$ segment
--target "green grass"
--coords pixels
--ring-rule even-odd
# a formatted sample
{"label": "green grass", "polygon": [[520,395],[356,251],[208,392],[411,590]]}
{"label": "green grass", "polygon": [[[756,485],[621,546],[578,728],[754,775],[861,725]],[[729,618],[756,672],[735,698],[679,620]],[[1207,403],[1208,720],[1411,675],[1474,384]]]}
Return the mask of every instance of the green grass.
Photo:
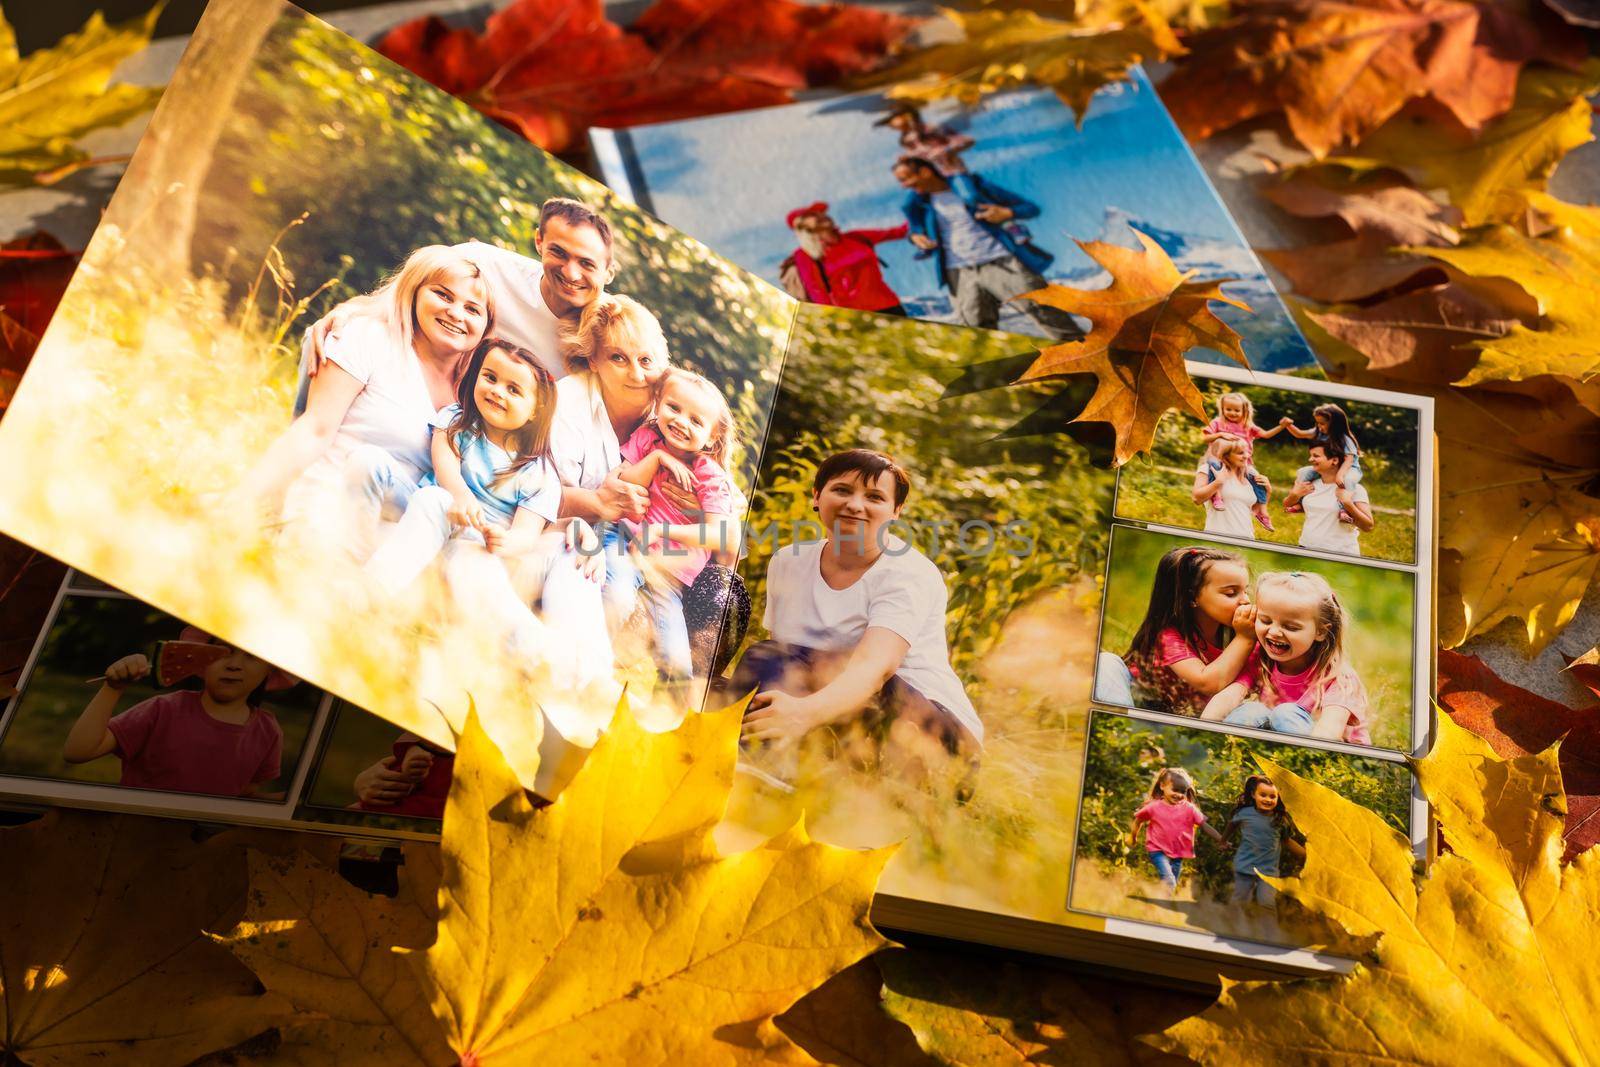
{"label": "green grass", "polygon": [[[1194,470],[1206,448],[1201,439],[1203,424],[1171,411],[1161,420],[1150,453],[1135,458],[1120,472],[1115,513],[1122,518],[1198,530],[1203,528],[1205,505],[1194,503],[1190,494]],[[1375,529],[1360,535],[1362,556],[1405,563],[1414,562],[1416,547],[1416,477],[1413,463],[1406,457],[1396,457],[1363,442],[1362,483],[1374,507]],[[1307,443],[1284,432],[1271,439],[1257,442],[1254,453],[1256,467],[1272,484],[1268,511],[1276,529],[1272,534],[1256,526],[1257,540],[1295,546],[1304,524],[1304,515],[1285,513],[1281,501],[1292,486],[1295,472],[1306,463]],[[1261,406],[1275,419],[1281,408]],[[1258,414],[1258,423],[1267,428],[1271,423]],[[1308,426],[1311,420],[1302,417],[1298,425]]]}
{"label": "green grass", "polygon": [[[1353,620],[1345,652],[1364,683],[1369,697],[1369,721],[1374,746],[1409,750],[1412,711],[1414,579],[1410,574],[1363,566],[1358,563],[1320,560],[1280,554],[1267,549],[1242,549],[1252,575],[1275,570],[1303,570],[1317,573],[1328,579]],[[1121,528],[1113,542],[1105,596],[1101,648],[1121,656],[1147,612],[1151,584],[1157,561],[1169,549],[1195,541],[1175,535]]]}

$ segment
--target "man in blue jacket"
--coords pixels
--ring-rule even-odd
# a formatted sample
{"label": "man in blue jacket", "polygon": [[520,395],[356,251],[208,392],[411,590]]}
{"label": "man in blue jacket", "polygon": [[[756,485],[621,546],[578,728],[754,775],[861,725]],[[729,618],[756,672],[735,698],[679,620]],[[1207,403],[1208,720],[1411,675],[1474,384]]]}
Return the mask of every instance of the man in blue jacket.
{"label": "man in blue jacket", "polygon": [[[1042,288],[1047,284],[1042,274],[1055,257],[1013,233],[1012,221],[1039,216],[1039,205],[973,174],[974,198],[964,200],[932,164],[918,157],[902,156],[892,167],[898,183],[909,192],[902,208],[909,222],[911,242],[932,254],[937,275],[951,293],[957,316],[967,325],[993,329],[998,325],[1000,305],[1023,293]],[[1049,336],[1059,339],[1080,339],[1084,334],[1069,314],[1027,300],[1015,305],[1038,322]]]}

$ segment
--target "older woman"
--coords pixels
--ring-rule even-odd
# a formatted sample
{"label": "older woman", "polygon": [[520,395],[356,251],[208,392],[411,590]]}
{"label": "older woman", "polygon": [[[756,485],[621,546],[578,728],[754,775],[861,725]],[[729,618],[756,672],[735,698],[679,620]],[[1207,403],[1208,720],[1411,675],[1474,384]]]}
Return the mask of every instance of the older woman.
{"label": "older woman", "polygon": [[[646,488],[620,479],[616,472],[622,464],[621,446],[650,415],[655,386],[670,364],[666,340],[656,317],[631,297],[607,293],[585,308],[569,346],[569,374],[556,383],[557,410],[550,443],[556,470],[563,484],[562,513],[595,522],[642,518],[649,500]],[[748,622],[749,601],[742,582],[724,558],[707,565],[682,600],[697,675],[717,673],[712,659],[718,646],[735,648]],[[608,552],[607,602],[614,624],[631,613],[635,586],[626,558],[617,551]],[[699,503],[686,490],[681,505],[692,511]],[[729,640],[719,641],[725,624],[730,628]],[[734,503],[741,515],[746,502],[741,498]]]}
{"label": "older woman", "polygon": [[[1222,463],[1213,480],[1204,459],[1196,472],[1192,490],[1192,499],[1205,510],[1204,532],[1254,540],[1252,509],[1256,502],[1254,485],[1248,477],[1248,464],[1244,442],[1237,438],[1224,438],[1217,442],[1215,456]],[[1213,499],[1221,500],[1221,509],[1211,505]]]}
{"label": "older woman", "polygon": [[887,531],[900,514],[909,491],[909,476],[890,456],[870,450],[855,449],[832,455],[818,467],[811,500],[827,533],[825,540],[792,544],[777,551],[770,562],[763,619],[772,639],[752,646],[742,658],[731,682],[736,693],[757,690],[745,718],[745,739],[793,744],[812,731],[856,721],[886,725],[889,745],[913,753],[932,740],[950,754],[972,759],[981,747],[984,727],[949,661],[945,624],[947,593],[944,577],[930,559]]}

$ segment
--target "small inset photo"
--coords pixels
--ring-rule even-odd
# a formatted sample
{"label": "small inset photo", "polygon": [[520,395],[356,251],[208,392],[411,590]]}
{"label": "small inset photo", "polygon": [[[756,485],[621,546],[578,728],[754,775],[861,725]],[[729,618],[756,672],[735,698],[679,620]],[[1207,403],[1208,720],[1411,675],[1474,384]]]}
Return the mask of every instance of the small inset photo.
{"label": "small inset photo", "polygon": [[1196,375],[1209,419],[1203,424],[1178,411],[1170,411],[1160,420],[1152,449],[1121,469],[1114,512],[1120,518],[1336,553],[1412,564],[1417,559],[1417,487],[1421,412],[1417,409],[1327,395],[1316,391],[1248,385]]}
{"label": "small inset photo", "polygon": [[1413,741],[1417,647],[1415,577],[1411,572],[1227,544],[1121,525],[1112,527],[1094,692],[1095,702],[1328,741],[1408,751]]}
{"label": "small inset photo", "polygon": [[454,754],[342,700],[335,705],[329,728],[296,814],[299,819],[375,829],[437,834],[453,773]]}
{"label": "small inset photo", "polygon": [[267,662],[141,602],[115,592],[79,591],[69,582],[34,660],[9,706],[0,735],[0,774],[234,799],[282,802],[294,778],[323,694]]}
{"label": "small inset photo", "polygon": [[1076,910],[1280,945],[1303,946],[1315,943],[1318,931],[1308,918],[1261,876],[1288,877],[1298,873],[1315,841],[1307,841],[1274,781],[1255,761],[1259,755],[1376,813],[1397,831],[1410,837],[1410,773],[1403,763],[1254,739],[1176,724],[1163,724],[1097,710],[1091,713],[1082,798],[1068,904]]}

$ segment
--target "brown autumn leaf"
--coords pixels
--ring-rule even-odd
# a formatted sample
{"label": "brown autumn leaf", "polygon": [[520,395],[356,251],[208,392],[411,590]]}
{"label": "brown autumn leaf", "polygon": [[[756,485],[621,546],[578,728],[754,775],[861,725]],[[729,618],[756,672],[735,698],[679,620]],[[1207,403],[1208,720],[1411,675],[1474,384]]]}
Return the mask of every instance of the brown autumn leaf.
{"label": "brown autumn leaf", "polygon": [[890,96],[916,102],[955,99],[970,106],[992,93],[1029,85],[1052,89],[1072,109],[1081,125],[1091,97],[1101,86],[1126,79],[1128,67],[1143,60],[1178,54],[1183,49],[1164,17],[1141,0],[1130,0],[1128,8],[1136,17],[1125,23],[1088,29],[1077,23],[1048,18],[1029,10],[960,12],[946,9],[943,13],[959,27],[962,39],[911,52],[895,64],[857,83],[863,85],[891,85]]}
{"label": "brown autumn leaf", "polygon": [[1566,862],[1600,842],[1600,705],[1575,710],[1504,681],[1477,657],[1467,656],[1445,649],[1438,654],[1438,702],[1457,723],[1482,737],[1502,760],[1533,755],[1560,741],[1559,766],[1568,804],[1563,832]]}
{"label": "brown autumn leaf", "polygon": [[1263,186],[1261,194],[1289,213],[1302,218],[1340,218],[1354,235],[1372,235],[1391,245],[1452,245],[1460,242],[1461,211],[1390,175],[1353,173],[1343,168],[1320,165],[1297,168],[1282,180]]}
{"label": "brown autumn leaf", "polygon": [[51,234],[35,231],[0,244],[0,411],[2,415],[77,265],[79,253],[65,249]]}
{"label": "brown autumn leaf", "polygon": [[253,974],[202,932],[234,907],[243,887],[242,857],[236,849],[195,845],[189,824],[171,820],[53,810],[37,821],[0,831],[0,1059],[0,1063],[53,1067],[95,1062],[166,1067],[232,1046],[287,1021],[290,1006],[274,994],[260,994]]}
{"label": "brown autumn leaf", "polygon": [[1586,49],[1548,13],[1520,5],[1449,0],[1243,0],[1233,6],[1237,17],[1190,40],[1191,58],[1162,85],[1163,95],[1183,131],[1197,140],[1250,119],[1282,111],[1295,138],[1319,159],[1341,145],[1358,143],[1416,98],[1428,96],[1445,106],[1464,127],[1475,130],[1511,107],[1519,71],[1532,58],[1576,66]]}
{"label": "brown autumn leaf", "polygon": [[1139,1035],[1164,1028],[1205,1008],[1209,997],[1098,977],[1091,980],[1045,966],[997,962],[941,951],[890,949],[876,956],[883,974],[885,1003],[889,1013],[912,1029],[922,1047],[939,1062],[954,1067],[999,1067],[1003,1065],[1096,1065],[1100,1067],[1149,1067],[1186,1062],[1137,1040]]}
{"label": "brown autumn leaf", "polygon": [[1502,336],[1519,323],[1500,306],[1458,284],[1451,282],[1412,290],[1367,307],[1335,307],[1322,311],[1307,311],[1307,315],[1329,333],[1364,353],[1372,370],[1404,377],[1435,381],[1453,381],[1465,375],[1477,361],[1477,354],[1467,346],[1480,340]]}
{"label": "brown autumn leaf", "polygon": [[820,1063],[832,1067],[936,1067],[938,1062],[920,1049],[913,1031],[887,1014],[883,1005],[883,979],[876,961],[884,952],[851,965],[808,994],[775,1020],[777,1028]]}
{"label": "brown autumn leaf", "polygon": [[1542,192],[1556,166],[1571,150],[1592,140],[1591,111],[1586,98],[1600,87],[1600,60],[1591,59],[1575,70],[1535,67],[1522,73],[1512,107],[1479,131],[1465,129],[1420,112],[1403,112],[1371,134],[1351,153],[1329,161],[1352,169],[1393,168],[1404,171],[1421,185],[1444,190],[1469,226],[1516,220],[1526,205],[1528,193]]}
{"label": "brown autumn leaf", "polygon": [[1327,304],[1341,304],[1367,301],[1421,285],[1441,284],[1446,279],[1439,265],[1421,254],[1394,252],[1389,241],[1380,235],[1369,233],[1337,241],[1284,249],[1261,249],[1258,253],[1282,273],[1296,294]]}
{"label": "brown autumn leaf", "polygon": [[1078,246],[1111,274],[1111,285],[1095,291],[1052,285],[1020,297],[1088,318],[1093,328],[1086,338],[1043,347],[1039,356],[1017,381],[1022,382],[1074,374],[1093,374],[1099,382],[1087,405],[1073,422],[1107,422],[1115,428],[1114,462],[1119,466],[1151,445],[1157,423],[1165,412],[1176,407],[1202,420],[1207,418],[1202,399],[1184,365],[1185,352],[1203,345],[1248,366],[1239,335],[1209,310],[1214,300],[1248,310],[1248,305],[1221,292],[1228,278],[1191,282],[1192,272],[1180,272],[1162,248],[1151,238],[1135,229],[1140,250],[1109,243],[1077,241]]}
{"label": "brown autumn leaf", "polygon": [[394,1065],[448,1065],[456,1061],[413,970],[396,948],[422,949],[433,937],[434,917],[410,891],[393,900],[364,893],[301,850],[272,856],[252,849],[248,853],[250,883],[245,914],[226,935],[216,937],[274,993],[280,995],[301,1014],[300,1020],[283,1027],[282,1057],[297,1064],[384,1063]]}
{"label": "brown autumn leaf", "polygon": [[1599,698],[1600,696],[1600,645],[1573,659],[1564,670],[1570,673]]}
{"label": "brown autumn leaf", "polygon": [[22,543],[0,535],[0,702],[10,697],[52,606],[66,571],[65,566]]}

